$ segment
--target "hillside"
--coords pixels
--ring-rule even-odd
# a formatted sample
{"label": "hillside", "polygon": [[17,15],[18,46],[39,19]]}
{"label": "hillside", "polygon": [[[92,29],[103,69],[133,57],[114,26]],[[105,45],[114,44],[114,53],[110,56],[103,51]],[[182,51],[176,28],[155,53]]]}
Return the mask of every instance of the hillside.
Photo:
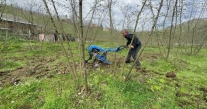
{"label": "hillside", "polygon": [[[1,6],[1,8],[2,11],[0,12],[5,13],[11,15],[18,16],[33,24],[35,24],[39,26],[37,27],[42,27],[43,29],[48,31],[49,32],[50,30],[54,30],[53,23],[52,25],[50,17],[46,14],[42,14],[41,12],[35,12],[27,10],[17,7],[11,5],[7,6],[9,5],[5,5]],[[70,28],[73,28],[72,22],[70,22],[66,19],[61,19],[61,22],[66,33],[69,34],[67,33],[72,33],[73,30]],[[58,28],[59,30],[60,28],[60,26],[58,21],[56,17],[53,17],[54,20]]]}
{"label": "hillside", "polygon": [[[187,43],[190,43],[194,45],[198,45],[202,43],[203,41],[207,42],[207,41],[206,37],[207,31],[206,32],[207,24],[207,19],[205,18],[201,18],[203,19],[193,19],[189,21],[183,23],[177,26],[176,34],[181,34],[186,36],[184,38],[188,39],[190,41]],[[207,44],[206,42],[206,47],[207,45]]]}
{"label": "hillside", "polygon": [[207,30],[206,32],[207,24],[207,19],[192,19],[194,20],[187,21],[177,25],[170,26],[162,30],[155,30],[153,34],[154,38],[153,36],[151,40],[150,39],[150,44],[161,45],[169,46],[169,41],[171,36],[171,45],[180,46],[178,47],[188,46],[192,46],[196,47],[201,46],[207,47],[207,35],[206,37]]}

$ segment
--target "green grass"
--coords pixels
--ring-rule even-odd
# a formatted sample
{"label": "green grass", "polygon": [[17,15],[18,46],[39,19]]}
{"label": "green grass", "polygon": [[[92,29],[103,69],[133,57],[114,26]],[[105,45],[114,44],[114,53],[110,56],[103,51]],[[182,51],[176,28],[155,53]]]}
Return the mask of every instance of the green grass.
{"label": "green grass", "polygon": [[38,88],[40,88],[38,83],[35,79],[35,81],[23,84],[18,84],[7,88],[2,91],[2,88],[0,94],[1,95],[0,100],[1,98],[1,106],[0,106],[2,109],[13,108],[11,109],[15,108],[19,108],[23,105],[26,106],[30,106],[27,108],[30,108],[33,104],[34,106],[36,105],[32,103],[35,101],[37,102],[35,103],[38,103],[38,101],[36,101],[38,99],[39,93]]}
{"label": "green grass", "polygon": [[[64,74],[59,74],[55,71],[64,72],[64,68],[70,68],[63,50],[60,43],[50,43],[46,42],[42,43],[38,42],[20,40],[18,41],[8,41],[8,45],[0,49],[2,51],[1,55],[0,72],[9,72],[12,76],[12,71],[20,67],[26,66],[29,62],[33,62],[28,71],[32,70],[37,67],[37,71],[42,68],[38,66],[38,61],[41,67],[51,69],[48,71],[44,70],[39,74],[47,74],[39,79],[32,76],[25,77],[19,82],[4,86],[0,86],[0,109],[21,109],[25,108],[42,109],[53,109],[74,108],[83,109],[101,108],[118,109],[116,108],[125,109],[147,109],[151,108],[158,109],[163,109],[201,108],[199,109],[207,108],[206,101],[206,92],[202,90],[207,88],[206,78],[207,72],[206,66],[207,64],[206,50],[202,50],[197,56],[184,54],[176,54],[172,53],[168,61],[165,60],[163,56],[159,55],[159,49],[156,47],[147,47],[141,60],[143,69],[138,72],[133,69],[131,73],[131,79],[125,83],[122,76],[127,74],[131,65],[131,64],[126,65],[123,72],[121,67],[114,70],[115,67],[113,63],[110,67],[95,69],[87,69],[89,91],[86,93],[84,89],[84,83],[82,71],[79,67],[80,57],[79,46],[77,42],[70,43],[77,69],[78,80],[76,82],[70,70]],[[168,78],[164,75],[168,72],[174,72],[178,76],[174,79]],[[120,58],[126,55],[127,49],[115,54]],[[108,47],[108,44],[101,42],[96,44],[104,47]],[[68,46],[65,42],[64,46],[69,54]],[[145,78],[146,83],[140,81],[141,78]],[[113,59],[111,56],[109,53],[109,59]],[[72,62],[72,60],[69,55],[69,61]],[[1,77],[5,75],[5,73],[1,73]],[[37,60],[42,59],[42,63]],[[0,44],[4,44],[4,42],[0,42]],[[88,55],[86,51],[86,59]],[[62,70],[58,68],[59,66]]]}
{"label": "green grass", "polygon": [[0,70],[1,72],[6,71],[12,70],[11,71],[21,67],[25,66],[25,63],[20,61],[6,60],[1,60],[0,63]]}
{"label": "green grass", "polygon": [[[66,75],[62,76],[57,76],[52,80],[48,79],[34,80],[29,80],[26,82],[6,88],[2,88],[0,92],[1,107],[2,109],[7,108],[17,108],[24,107],[31,108],[31,107],[35,108],[50,109],[74,108],[73,105],[77,108],[94,108],[92,107],[99,108],[135,108],[139,106],[143,106],[147,107],[147,100],[153,99],[153,94],[150,90],[134,81],[130,82],[124,82],[120,80],[116,80],[113,76],[109,77],[105,77],[108,75],[99,74],[97,75],[93,74],[92,78],[90,75],[89,81],[91,93],[84,95],[84,93],[77,92],[74,88],[75,83],[68,80],[69,76]],[[103,82],[107,81],[109,82],[107,84],[103,84]],[[93,85],[94,81],[99,81],[94,84]],[[98,93],[101,93],[99,98]]]}

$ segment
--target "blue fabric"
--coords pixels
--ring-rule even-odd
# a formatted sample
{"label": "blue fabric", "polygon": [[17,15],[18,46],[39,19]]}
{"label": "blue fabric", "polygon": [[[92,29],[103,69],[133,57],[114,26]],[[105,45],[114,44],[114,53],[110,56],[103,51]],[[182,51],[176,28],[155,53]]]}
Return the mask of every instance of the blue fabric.
{"label": "blue fabric", "polygon": [[96,57],[98,57],[96,58],[102,61],[106,60],[106,56],[104,56],[99,54],[98,53]]}
{"label": "blue fabric", "polygon": [[97,54],[96,58],[101,61],[105,63],[106,64],[110,64],[112,63],[106,60],[106,56],[98,54]]}
{"label": "blue fabric", "polygon": [[109,48],[105,50],[108,52],[116,52],[120,51],[120,47],[115,47],[117,48]]}
{"label": "blue fabric", "polygon": [[110,62],[106,60],[101,62],[104,62],[102,63],[109,64],[109,65],[113,63],[111,62]]}
{"label": "blue fabric", "polygon": [[101,47],[96,45],[92,45],[88,47],[88,51],[91,51],[93,49],[97,49],[101,51],[101,52],[105,52],[105,50]]}
{"label": "blue fabric", "polygon": [[95,49],[102,51],[100,52],[116,52],[120,51],[120,47],[112,48],[107,48],[106,50],[103,48],[99,46],[95,45],[92,45],[88,47],[88,51],[92,51],[90,50]]}

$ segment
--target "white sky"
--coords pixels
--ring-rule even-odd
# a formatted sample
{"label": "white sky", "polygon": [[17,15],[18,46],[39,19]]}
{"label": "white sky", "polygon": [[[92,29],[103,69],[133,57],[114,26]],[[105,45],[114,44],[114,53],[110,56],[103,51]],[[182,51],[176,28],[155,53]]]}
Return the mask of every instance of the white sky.
{"label": "white sky", "polygon": [[[123,28],[133,28],[135,27],[135,23],[136,17],[139,12],[142,5],[142,0],[112,0],[116,2],[112,7],[113,24],[115,28],[121,29],[125,20],[125,23]],[[206,18],[207,16],[207,11],[206,7],[207,3],[207,0],[186,0],[185,4],[188,4],[188,6],[185,6],[185,10],[183,10],[182,17],[182,21],[186,21],[190,19],[198,18],[199,16],[202,18]],[[11,4],[11,3],[27,9],[31,9],[36,11],[41,9],[45,11],[44,6],[42,0],[6,0],[7,4]],[[139,19],[138,28],[139,30],[144,29],[150,29],[153,23],[152,19],[153,15],[149,7],[145,7]],[[72,1],[70,0],[53,0],[55,1],[58,12],[58,14],[63,16],[64,15],[71,16],[71,10],[69,1]],[[109,27],[109,15],[104,13],[108,12],[107,8],[97,8],[96,11],[94,18],[93,23],[99,23],[98,20],[101,15],[103,22],[103,26],[105,27]],[[84,20],[89,21],[91,17],[91,13],[92,13],[91,9],[94,5],[94,0],[83,0],[83,14]],[[153,11],[156,17],[157,11],[158,6],[159,8],[159,2],[162,0],[150,0],[152,1]],[[162,8],[161,12],[163,16],[167,14],[167,5],[166,1],[171,1],[171,3],[173,3],[173,0],[164,0],[164,5]],[[167,27],[168,25],[169,27],[172,17],[172,13],[171,15],[168,11],[168,16],[165,23]],[[162,25],[164,20],[164,17],[160,16],[158,20],[157,26],[158,25]],[[105,7],[108,0],[99,0],[100,2],[99,4],[103,6],[104,5]],[[48,4],[52,12],[52,6],[50,1],[50,3]],[[171,11],[174,5],[172,4],[168,4],[171,6]],[[124,14],[122,11],[123,7],[125,9]],[[124,15],[127,15],[131,17],[124,17]],[[78,4],[78,0],[75,0],[77,3]],[[101,12],[97,10],[102,10]],[[47,0],[45,1],[49,1],[51,0]],[[189,14],[192,13],[193,11],[193,14]],[[128,9],[128,11],[125,10]]]}

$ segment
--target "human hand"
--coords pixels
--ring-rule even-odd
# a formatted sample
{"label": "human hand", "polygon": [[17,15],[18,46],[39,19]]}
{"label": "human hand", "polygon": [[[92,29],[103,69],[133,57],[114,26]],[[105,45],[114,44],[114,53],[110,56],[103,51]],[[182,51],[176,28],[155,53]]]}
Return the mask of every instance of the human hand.
{"label": "human hand", "polygon": [[134,46],[132,45],[130,45],[129,48],[134,48]]}

